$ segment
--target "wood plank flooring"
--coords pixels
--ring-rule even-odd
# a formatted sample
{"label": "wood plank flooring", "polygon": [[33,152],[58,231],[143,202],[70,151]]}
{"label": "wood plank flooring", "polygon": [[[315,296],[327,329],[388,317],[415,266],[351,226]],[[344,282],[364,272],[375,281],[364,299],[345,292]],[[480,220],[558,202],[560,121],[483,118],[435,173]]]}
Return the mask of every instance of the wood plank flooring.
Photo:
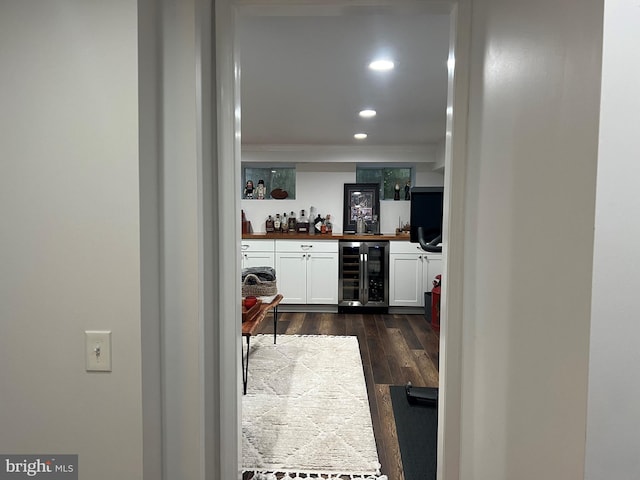
{"label": "wood plank flooring", "polygon": [[[404,385],[409,381],[415,386],[438,387],[439,335],[421,315],[383,314],[364,314],[300,313],[280,312],[278,316],[278,334],[302,334],[353,335],[358,336],[368,393],[375,438],[383,474],[387,475],[389,480],[404,480],[402,466],[389,390],[389,385]],[[258,333],[273,333],[273,322],[266,320]]]}

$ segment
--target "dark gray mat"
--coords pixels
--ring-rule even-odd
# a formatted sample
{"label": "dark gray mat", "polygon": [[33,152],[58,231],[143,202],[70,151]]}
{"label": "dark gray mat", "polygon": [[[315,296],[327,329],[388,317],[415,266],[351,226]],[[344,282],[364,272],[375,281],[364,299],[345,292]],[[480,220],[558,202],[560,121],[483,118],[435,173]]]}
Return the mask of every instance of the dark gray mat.
{"label": "dark gray mat", "polygon": [[405,480],[430,480],[436,478],[437,441],[437,406],[428,406],[420,404],[410,404],[406,397],[404,386],[390,386],[390,391],[404,473]]}

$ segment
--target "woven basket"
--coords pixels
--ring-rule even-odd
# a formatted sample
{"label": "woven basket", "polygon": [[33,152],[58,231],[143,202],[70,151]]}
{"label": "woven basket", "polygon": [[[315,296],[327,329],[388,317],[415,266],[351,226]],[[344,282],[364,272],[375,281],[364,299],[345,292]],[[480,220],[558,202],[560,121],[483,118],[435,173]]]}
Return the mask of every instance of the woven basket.
{"label": "woven basket", "polygon": [[[253,296],[272,296],[277,294],[277,290],[276,281],[262,281],[259,277],[254,274],[247,274],[242,285],[242,297]],[[249,278],[256,282],[253,284],[248,283]]]}

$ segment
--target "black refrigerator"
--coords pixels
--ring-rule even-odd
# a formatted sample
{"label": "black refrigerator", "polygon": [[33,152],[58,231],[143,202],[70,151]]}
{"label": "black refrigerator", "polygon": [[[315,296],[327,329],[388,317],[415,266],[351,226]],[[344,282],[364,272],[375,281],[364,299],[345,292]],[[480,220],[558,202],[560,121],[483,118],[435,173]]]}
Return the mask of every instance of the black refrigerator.
{"label": "black refrigerator", "polygon": [[362,307],[369,308],[373,307],[382,308],[388,307],[389,287],[388,289],[389,247],[389,241],[339,241],[339,307]]}

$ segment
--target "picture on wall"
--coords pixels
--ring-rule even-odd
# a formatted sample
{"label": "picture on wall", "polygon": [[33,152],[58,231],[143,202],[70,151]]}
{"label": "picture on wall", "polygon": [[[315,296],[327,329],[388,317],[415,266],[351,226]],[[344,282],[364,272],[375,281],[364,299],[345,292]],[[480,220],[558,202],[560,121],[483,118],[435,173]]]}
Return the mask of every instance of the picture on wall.
{"label": "picture on wall", "polygon": [[362,217],[365,222],[371,222],[375,218],[379,219],[379,184],[375,183],[350,183],[344,185],[344,202],[343,231],[347,233],[356,231],[357,223],[358,218]]}

